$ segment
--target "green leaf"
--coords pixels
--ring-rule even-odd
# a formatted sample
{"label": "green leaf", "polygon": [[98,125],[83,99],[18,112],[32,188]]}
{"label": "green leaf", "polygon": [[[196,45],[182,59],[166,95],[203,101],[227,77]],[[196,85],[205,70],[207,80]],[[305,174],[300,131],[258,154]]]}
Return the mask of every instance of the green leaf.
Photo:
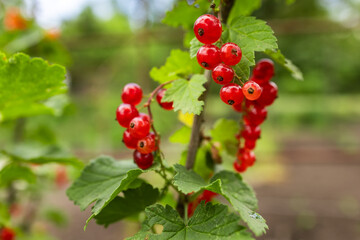
{"label": "green leaf", "polygon": [[190,42],[190,58],[195,58],[200,47],[204,45],[204,44],[198,41],[196,37],[194,37]]}
{"label": "green leaf", "polygon": [[289,71],[294,79],[299,80],[305,80],[303,79],[303,75],[302,73],[296,65],[295,65],[288,59],[283,55],[279,49],[277,50],[271,50],[269,49],[265,51],[265,55],[266,54],[279,64],[283,66],[285,69]]}
{"label": "green leaf", "polygon": [[36,182],[37,177],[36,176],[32,171],[31,169],[25,166],[21,166],[17,164],[9,164],[4,167],[0,172],[0,185],[3,186],[7,186],[14,181],[19,180],[23,180],[31,184]]}
{"label": "green leaf", "polygon": [[240,1],[235,1],[233,6],[232,7],[227,21],[230,22],[235,18],[240,15],[246,16],[251,15],[252,12],[257,9],[260,8],[261,4],[261,0],[242,0]]}
{"label": "green leaf", "polygon": [[10,220],[10,215],[8,209],[6,205],[0,202],[0,227],[5,226],[7,226],[9,224]]}
{"label": "green leaf", "polygon": [[33,58],[21,53],[16,54],[7,59],[4,54],[0,53],[0,121],[11,120],[15,118],[47,113],[50,111],[51,107],[44,105],[44,101],[56,95],[64,93],[67,91],[67,87],[64,82],[66,73],[64,68],[58,65],[50,65],[45,61],[39,58]]}
{"label": "green leaf", "polygon": [[160,83],[164,83],[171,80],[188,77],[188,75],[202,72],[202,70],[198,63],[196,59],[190,59],[190,56],[188,52],[177,49],[171,51],[170,55],[167,59],[165,65],[159,68],[155,67],[151,69],[150,74],[151,78],[155,81]]}
{"label": "green leaf", "polygon": [[256,236],[262,235],[268,228],[263,218],[259,214],[254,211],[257,209],[257,201],[254,192],[247,184],[243,182],[241,176],[232,172],[224,171],[219,172],[211,179],[209,183],[205,182],[201,177],[192,170],[187,170],[184,166],[178,165],[174,165],[176,173],[173,182],[182,193],[187,194],[204,190],[209,190],[222,195],[231,203],[235,210],[239,213],[242,220],[248,224],[249,228],[253,231]]}
{"label": "green leaf", "polygon": [[80,206],[81,210],[85,210],[91,203],[96,202],[92,210],[92,215],[87,222],[100,213],[102,209],[106,207],[121,191],[126,190],[131,183],[144,171],[140,169],[134,164],[132,160],[126,161],[116,161],[112,158],[107,156],[101,156],[89,162],[91,163],[85,167],[81,175],[72,185],[67,191],[67,195],[75,204]]}
{"label": "green leaf", "polygon": [[190,5],[184,0],[178,2],[176,6],[170,11],[167,12],[162,22],[170,26],[175,27],[181,26],[185,29],[190,30],[192,30],[194,23],[199,16],[205,13],[209,9],[210,5],[210,3],[206,0],[198,0],[194,3]]}
{"label": "green leaf", "polygon": [[[186,239],[190,240],[194,239],[201,240],[226,240],[231,239],[248,240],[253,239],[250,234],[246,232],[244,227],[238,224],[239,220],[238,216],[232,213],[228,213],[228,209],[226,205],[207,203],[206,206],[203,201],[196,209],[192,217],[189,220],[186,224],[176,211],[169,206],[164,207],[158,204],[150,206],[146,210],[146,221],[141,231],[133,237],[127,239],[130,240],[135,240],[146,239],[153,240]],[[163,231],[159,234],[150,233],[151,229],[155,224],[159,224],[163,226]]]}
{"label": "green leaf", "polygon": [[199,98],[205,90],[203,84],[207,81],[204,75],[197,74],[192,76],[192,78],[188,81],[184,79],[179,79],[173,82],[171,86],[167,90],[163,99],[161,100],[164,102],[173,102],[174,110],[175,111],[181,110],[184,113],[189,113],[200,114],[203,108],[204,102],[198,100]]}
{"label": "green leaf", "polygon": [[190,140],[191,134],[191,128],[187,127],[188,126],[184,126],[178,130],[172,135],[170,136],[169,140],[171,143],[175,143],[188,144]]}
{"label": "green leaf", "polygon": [[46,145],[31,143],[24,143],[22,144],[16,144],[13,148],[9,148],[5,149],[0,152],[14,161],[22,162],[26,163],[43,164],[54,163],[72,165],[79,168],[82,168],[84,164],[81,161],[65,152],[58,146],[54,145]]}
{"label": "green leaf", "polygon": [[133,189],[129,189],[123,192],[125,197],[120,197],[118,196],[113,200],[95,217],[97,224],[108,226],[110,224],[118,221],[122,219],[139,213],[145,210],[146,207],[153,204],[157,201],[159,197],[159,193],[158,189],[154,189],[151,185],[144,183],[139,188]]}
{"label": "green leaf", "polygon": [[55,226],[59,227],[63,227],[67,225],[68,224],[68,220],[67,216],[62,209],[50,208],[46,209],[45,209],[43,213],[44,218],[49,222],[53,223]]}
{"label": "green leaf", "polygon": [[236,138],[236,134],[239,132],[240,128],[238,122],[237,122],[233,120],[224,119],[220,119],[215,122],[213,129],[210,132],[211,137],[213,141],[216,141],[225,144],[228,142],[232,143],[236,143],[237,142]]}
{"label": "green leaf", "polygon": [[276,41],[277,41],[270,26],[267,25],[266,22],[257,19],[253,17],[248,17],[240,16],[235,18],[228,22],[228,25],[226,30],[223,34],[222,38],[224,42],[233,42],[237,44],[241,48],[243,56],[239,64],[235,69],[240,76],[246,80],[249,76],[250,72],[249,68],[255,64],[255,51],[259,52],[264,51],[268,49],[277,49],[278,47]]}

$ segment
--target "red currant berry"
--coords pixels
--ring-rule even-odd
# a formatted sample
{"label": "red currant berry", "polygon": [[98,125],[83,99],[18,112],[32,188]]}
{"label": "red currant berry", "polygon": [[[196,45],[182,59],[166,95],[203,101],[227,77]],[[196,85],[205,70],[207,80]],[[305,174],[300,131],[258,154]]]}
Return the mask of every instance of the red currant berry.
{"label": "red currant berry", "polygon": [[240,86],[234,83],[230,83],[228,84],[223,86],[220,91],[220,97],[223,102],[230,105],[236,105],[241,104],[242,101],[244,96],[242,90]]}
{"label": "red currant berry", "polygon": [[16,234],[12,229],[8,228],[3,228],[1,231],[0,235],[0,239],[3,240],[14,240],[16,235]]}
{"label": "red currant berry", "polygon": [[206,69],[211,70],[214,68],[221,62],[220,57],[220,52],[219,48],[214,45],[208,45],[201,46],[197,53],[197,60],[200,65],[201,66]]}
{"label": "red currant berry", "polygon": [[256,160],[256,159],[255,155],[253,151],[247,151],[243,154],[241,162],[245,164],[248,166],[253,166]]}
{"label": "red currant berry", "polygon": [[246,99],[251,100],[255,100],[259,98],[262,92],[262,88],[255,82],[250,80],[245,83],[242,88],[243,93]]}
{"label": "red currant berry", "polygon": [[214,68],[212,72],[212,77],[215,82],[222,85],[230,83],[234,77],[234,70],[230,67],[226,65],[221,63]]}
{"label": "red currant berry", "polygon": [[278,93],[278,89],[277,85],[273,82],[268,82],[263,85],[263,92],[260,97],[256,101],[257,104],[263,106],[268,106],[272,104],[275,100],[277,97]]}
{"label": "red currant berry", "polygon": [[116,118],[119,124],[123,127],[128,128],[131,120],[136,117],[140,115],[139,114],[136,108],[132,105],[123,103],[117,109],[116,114]]}
{"label": "red currant berry", "polygon": [[242,136],[246,139],[250,139],[255,140],[259,138],[261,133],[261,128],[258,126],[253,126],[245,125],[243,130],[242,132]]}
{"label": "red currant berry", "polygon": [[154,132],[150,132],[148,136],[150,136],[154,140],[156,144],[155,143],[155,147],[154,151],[158,150],[158,147],[160,143],[160,139],[157,139],[155,133]]}
{"label": "red currant berry", "polygon": [[157,94],[156,99],[158,103],[163,109],[168,110],[172,110],[173,108],[173,102],[162,102],[162,98],[164,97],[166,90],[167,89],[162,89],[160,90],[159,90]]}
{"label": "red currant berry", "polygon": [[243,163],[241,163],[236,160],[233,164],[233,166],[235,170],[236,171],[240,173],[242,173],[246,171],[247,167],[247,165]]}
{"label": "red currant berry", "polygon": [[132,137],[128,129],[123,133],[123,138],[122,140],[126,147],[130,149],[135,149],[137,148],[137,144],[139,140],[140,139]]}
{"label": "red currant berry", "polygon": [[214,16],[209,14],[208,14],[200,16],[195,22],[194,25],[194,32],[196,37],[201,43],[208,44],[214,43],[220,39],[222,32],[222,26],[220,20]]}
{"label": "red currant berry", "polygon": [[123,102],[126,103],[130,104],[135,105],[139,104],[141,102],[143,94],[141,87],[137,84],[133,83],[129,83],[124,86],[121,97]]}
{"label": "red currant berry", "polygon": [[242,52],[239,46],[234,43],[232,43],[228,42],[230,43],[225,43],[221,48],[221,60],[226,64],[231,66],[235,65],[239,63],[242,57]]}
{"label": "red currant berry", "polygon": [[261,85],[267,82],[273,77],[274,73],[274,64],[272,60],[268,59],[261,59],[256,65],[253,70],[253,73],[252,80],[256,82]]}
{"label": "red currant berry", "polygon": [[264,122],[267,116],[267,109],[262,107],[258,107],[257,106],[250,108],[247,112],[243,117],[244,120],[247,125],[257,126]]}
{"label": "red currant berry", "polygon": [[205,191],[200,195],[199,194],[198,200],[199,202],[204,201],[206,202],[204,203],[206,203],[212,200],[212,199],[218,194],[208,190],[203,190]]}
{"label": "red currant berry", "polygon": [[148,115],[144,113],[139,113],[139,117],[140,117],[145,121],[146,121],[150,122],[150,118],[149,115]]}
{"label": "red currant berry", "polygon": [[143,138],[149,134],[151,126],[149,121],[147,121],[140,117],[134,117],[136,118],[132,119],[129,125],[129,129],[128,127],[129,132],[132,137],[140,139]]}
{"label": "red currant berry", "polygon": [[133,154],[133,158],[135,163],[136,163],[138,167],[144,170],[150,168],[152,166],[154,158],[152,153],[147,154],[143,154],[135,150]]}
{"label": "red currant berry", "polygon": [[152,152],[155,151],[156,147],[156,142],[154,137],[149,134],[144,138],[139,140],[137,144],[137,151],[138,151],[143,154],[147,154]]}
{"label": "red currant berry", "polygon": [[245,148],[249,150],[253,150],[255,148],[256,144],[256,140],[254,139],[245,139]]}

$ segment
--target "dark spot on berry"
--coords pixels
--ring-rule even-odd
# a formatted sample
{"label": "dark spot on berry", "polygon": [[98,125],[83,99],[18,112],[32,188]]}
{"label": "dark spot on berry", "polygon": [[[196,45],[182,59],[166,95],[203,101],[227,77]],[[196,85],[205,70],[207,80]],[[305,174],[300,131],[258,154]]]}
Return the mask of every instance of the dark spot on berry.
{"label": "dark spot on berry", "polygon": [[213,2],[210,6],[210,8],[214,9],[216,6],[215,2],[214,4]]}
{"label": "dark spot on berry", "polygon": [[134,128],[135,126],[135,125],[132,121],[130,124],[130,128]]}
{"label": "dark spot on berry", "polygon": [[139,144],[139,147],[143,148],[145,145],[143,141],[142,140]]}
{"label": "dark spot on berry", "polygon": [[252,94],[256,91],[252,88],[249,88],[248,91],[249,94]]}
{"label": "dark spot on berry", "polygon": [[219,76],[218,75],[217,79],[219,82],[223,81],[223,77]]}
{"label": "dark spot on berry", "polygon": [[198,31],[199,36],[203,36],[204,34],[204,30],[201,28],[199,28]]}
{"label": "dark spot on berry", "polygon": [[204,67],[209,67],[209,64],[205,62],[203,62],[200,64]]}
{"label": "dark spot on berry", "polygon": [[231,105],[233,105],[235,102],[232,100],[228,100],[228,104]]}
{"label": "dark spot on berry", "polygon": [[237,49],[233,48],[231,51],[232,54],[236,56],[238,56],[238,52]]}

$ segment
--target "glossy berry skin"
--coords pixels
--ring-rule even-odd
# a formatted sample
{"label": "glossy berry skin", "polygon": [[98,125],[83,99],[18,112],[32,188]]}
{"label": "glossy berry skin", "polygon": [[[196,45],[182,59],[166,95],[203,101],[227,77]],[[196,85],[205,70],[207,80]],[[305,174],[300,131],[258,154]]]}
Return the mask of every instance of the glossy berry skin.
{"label": "glossy berry skin", "polygon": [[156,139],[156,136],[154,132],[150,132],[148,136],[150,136],[155,142],[155,147],[154,151],[158,150],[158,147],[160,143],[160,139]]}
{"label": "glossy berry skin", "polygon": [[4,228],[0,230],[1,231],[0,234],[0,240],[15,240],[16,233],[11,229],[9,228]]}
{"label": "glossy berry skin", "polygon": [[248,166],[253,166],[256,160],[256,159],[255,155],[253,151],[246,151],[243,155],[241,161]]}
{"label": "glossy berry skin", "polygon": [[140,117],[144,120],[150,122],[150,118],[149,115],[148,115],[144,113],[139,113],[139,117]]}
{"label": "glossy berry skin", "polygon": [[267,116],[267,112],[266,108],[260,107],[254,106],[256,107],[249,108],[247,112],[243,117],[245,124],[253,126],[257,126],[264,122]]}
{"label": "glossy berry skin", "polygon": [[126,147],[130,149],[135,149],[137,148],[137,144],[139,140],[140,139],[132,137],[128,129],[123,133],[123,138],[122,140]]}
{"label": "glossy berry skin", "polygon": [[234,43],[227,43],[222,46],[220,51],[221,53],[221,61],[222,61],[227,65],[233,66],[239,63],[242,57],[242,52],[239,46]]}
{"label": "glossy berry skin", "polygon": [[253,100],[252,101],[257,99],[261,96],[262,90],[262,89],[259,84],[258,84],[255,82],[250,80],[245,83],[242,88],[243,93],[246,99],[251,100]]}
{"label": "glossy berry skin", "polygon": [[147,121],[140,117],[135,117],[135,118],[131,120],[130,124],[128,129],[131,136],[131,137],[140,139],[143,138],[149,134],[151,126],[149,121]]}
{"label": "glossy berry skin", "polygon": [[245,139],[245,148],[249,150],[253,150],[255,148],[256,144],[256,139]]}
{"label": "glossy berry skin", "polygon": [[230,67],[226,65],[221,63],[214,68],[212,72],[212,77],[215,82],[222,85],[230,83],[233,80],[234,76],[234,70]]}
{"label": "glossy berry skin", "polygon": [[220,56],[220,50],[217,46],[208,44],[199,48],[198,52],[197,53],[197,60],[201,67],[210,70],[214,69],[221,61]]}
{"label": "glossy berry skin", "polygon": [[152,166],[154,158],[152,154],[151,153],[147,154],[143,154],[135,150],[133,154],[133,158],[136,165],[137,164],[138,167],[144,170],[150,168]]}
{"label": "glossy berry skin", "polygon": [[131,120],[136,117],[140,115],[134,105],[122,103],[117,109],[116,114],[116,118],[119,124],[123,127],[128,128]]}
{"label": "glossy berry skin", "polygon": [[159,90],[157,94],[156,99],[158,103],[163,109],[168,110],[173,110],[173,102],[162,102],[162,98],[164,97],[166,90],[167,89],[163,89]]}
{"label": "glossy berry skin", "polygon": [[270,81],[270,82],[265,83],[263,86],[263,91],[260,97],[256,101],[257,104],[263,106],[268,106],[272,104],[274,102],[278,95],[278,89],[277,85],[273,82]]}
{"label": "glossy berry skin", "polygon": [[138,105],[141,101],[142,100],[143,92],[141,88],[138,84],[133,83],[129,83],[124,86],[121,97],[123,102],[126,103],[134,105]]}
{"label": "glossy berry skin", "polygon": [[274,73],[274,64],[272,60],[268,59],[261,59],[256,65],[253,70],[252,80],[256,82],[261,85],[267,82],[273,77]]}
{"label": "glossy berry skin", "polygon": [[195,21],[194,26],[194,32],[197,39],[202,43],[207,44],[211,44],[219,40],[221,36],[222,32],[222,26],[220,20],[216,17],[212,15],[208,14],[206,14],[201,16]]}
{"label": "glossy berry skin", "polygon": [[240,163],[240,162],[236,160],[233,164],[233,166],[234,170],[240,173],[241,173],[245,172],[248,166],[246,164],[242,163]]}
{"label": "glossy berry skin", "polygon": [[240,104],[244,98],[242,90],[240,86],[234,83],[230,83],[228,84],[223,86],[220,91],[220,97],[223,102],[229,105]]}
{"label": "glossy berry skin", "polygon": [[241,132],[242,136],[246,139],[250,139],[255,140],[259,138],[261,133],[261,128],[259,126],[255,126],[245,125],[243,131]]}
{"label": "glossy berry skin", "polygon": [[240,113],[243,112],[243,108],[242,103],[238,104],[233,104],[232,106],[233,110]]}
{"label": "glossy berry skin", "polygon": [[147,154],[152,152],[155,151],[156,147],[156,142],[154,137],[149,134],[144,138],[139,140],[137,144],[137,151],[138,151],[143,154]]}

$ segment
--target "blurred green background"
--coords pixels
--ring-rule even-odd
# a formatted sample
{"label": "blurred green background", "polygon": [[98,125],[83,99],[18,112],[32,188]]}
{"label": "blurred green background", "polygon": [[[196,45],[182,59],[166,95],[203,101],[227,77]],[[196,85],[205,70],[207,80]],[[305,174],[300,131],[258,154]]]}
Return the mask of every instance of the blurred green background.
{"label": "blurred green background", "polygon": [[[267,21],[275,31],[281,51],[303,71],[305,81],[296,81],[281,67],[277,66],[274,81],[279,85],[279,98],[270,108],[267,122],[262,125],[262,137],[257,147],[257,165],[245,174],[245,178],[254,185],[259,197],[260,211],[269,222],[271,231],[263,239],[360,239],[360,193],[358,187],[360,172],[360,82],[360,0],[298,0],[290,4],[284,0],[264,0],[261,8],[254,15]],[[127,1],[123,0],[79,1],[75,5],[68,1],[54,1],[53,6],[48,0],[38,1],[34,0],[20,1],[1,1],[0,19],[8,6],[18,6],[31,21],[32,27],[24,33],[6,33],[0,28],[0,50],[10,54],[23,51],[34,57],[43,57],[51,62],[65,65],[68,71],[68,83],[70,87],[70,103],[60,117],[38,116],[27,121],[25,138],[43,142],[56,142],[73,152],[77,156],[86,161],[100,154],[109,154],[119,158],[128,158],[131,154],[121,143],[123,130],[114,119],[117,106],[121,103],[120,94],[125,83],[136,82],[142,86],[146,94],[157,86],[149,77],[150,68],[161,66],[173,48],[187,49],[183,41],[184,32],[181,28],[173,29],[161,23],[162,16],[173,6],[174,1],[138,0]],[[166,157],[172,161],[178,161],[183,146],[168,143],[167,138],[181,125],[177,120],[177,113],[165,111],[154,105],[155,126],[165,137],[163,143]],[[236,118],[237,114],[221,102],[218,96],[219,87],[213,83],[206,110],[207,127],[220,117]],[[14,123],[5,123],[0,126],[0,144],[6,144],[13,131]],[[59,28],[61,35],[57,39],[37,37],[36,32],[52,27]],[[71,230],[58,233],[64,239],[77,239],[66,235]],[[114,227],[107,232],[117,231]],[[118,239],[109,235],[108,239]],[[78,225],[82,224],[84,220],[79,220]]]}

